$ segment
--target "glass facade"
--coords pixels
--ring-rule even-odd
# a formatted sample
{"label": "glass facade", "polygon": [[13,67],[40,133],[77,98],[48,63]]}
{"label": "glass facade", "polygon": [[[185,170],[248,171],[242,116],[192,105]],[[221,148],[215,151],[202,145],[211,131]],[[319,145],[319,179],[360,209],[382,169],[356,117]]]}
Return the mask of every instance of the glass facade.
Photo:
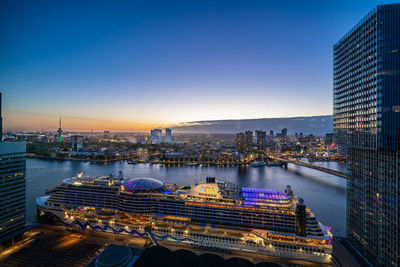
{"label": "glass facade", "polygon": [[376,266],[399,266],[400,262],[399,257],[399,224],[400,136],[400,4],[391,4],[376,7],[343,37],[334,47],[334,124],[335,140],[338,144],[346,147],[349,161],[348,167],[349,177],[347,185],[347,236],[350,243],[370,262]]}
{"label": "glass facade", "polygon": [[26,166],[25,152],[26,146],[24,142],[0,142],[0,240],[7,240],[7,237],[11,235],[25,226],[25,202],[26,180],[26,174],[25,170]]}

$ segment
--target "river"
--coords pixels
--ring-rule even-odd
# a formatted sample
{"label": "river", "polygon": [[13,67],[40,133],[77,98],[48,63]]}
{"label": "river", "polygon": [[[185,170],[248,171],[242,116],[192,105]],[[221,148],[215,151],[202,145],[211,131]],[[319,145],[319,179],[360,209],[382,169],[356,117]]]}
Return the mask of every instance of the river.
{"label": "river", "polygon": [[[294,193],[305,200],[305,204],[312,210],[318,220],[324,224],[332,227],[332,232],[337,235],[344,236],[345,232],[346,203],[345,198],[346,180],[342,178],[315,170],[293,164],[289,164],[287,169],[279,167],[261,167],[257,168],[242,166],[219,167],[213,166],[206,167],[178,166],[169,166],[146,164],[131,165],[126,162],[117,162],[106,165],[79,161],[64,161],[27,159],[27,221],[36,222],[35,198],[44,195],[47,188],[56,185],[64,179],[73,176],[82,171],[87,175],[102,176],[111,174],[116,175],[122,170],[124,176],[132,178],[139,177],[150,177],[158,179],[165,183],[192,184],[209,176],[232,182],[242,187],[256,187],[271,188],[283,191],[287,185],[291,185]],[[341,171],[344,171],[346,167],[336,162],[322,162],[317,165]]]}

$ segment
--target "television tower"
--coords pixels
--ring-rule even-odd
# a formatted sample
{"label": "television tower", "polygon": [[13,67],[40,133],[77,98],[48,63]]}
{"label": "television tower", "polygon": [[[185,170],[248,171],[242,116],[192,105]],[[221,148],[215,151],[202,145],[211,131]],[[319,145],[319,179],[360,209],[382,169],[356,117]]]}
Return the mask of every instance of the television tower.
{"label": "television tower", "polygon": [[62,132],[61,121],[61,117],[59,120],[59,127],[57,131],[58,133],[58,142],[62,142]]}

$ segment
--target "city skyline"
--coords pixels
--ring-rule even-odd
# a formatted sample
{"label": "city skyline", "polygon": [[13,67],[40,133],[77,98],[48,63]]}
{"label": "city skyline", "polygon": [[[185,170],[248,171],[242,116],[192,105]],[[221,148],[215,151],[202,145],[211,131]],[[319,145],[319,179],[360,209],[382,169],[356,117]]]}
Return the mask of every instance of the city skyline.
{"label": "city skyline", "polygon": [[10,1],[2,3],[2,35],[6,37],[0,48],[3,63],[0,68],[1,90],[7,100],[4,112],[4,130],[47,130],[54,129],[59,116],[64,117],[65,130],[86,130],[145,131],[158,127],[168,127],[184,122],[207,120],[268,118],[323,115],[332,114],[332,68],[332,48],[335,41],[352,25],[377,4],[390,3],[394,1],[354,1],[350,4],[342,1],[320,3],[316,1],[298,3],[294,1],[249,2],[237,1],[228,5],[223,2],[171,2],[167,5],[161,2],[129,3],[122,2],[118,5],[99,4],[93,9],[89,1],[74,5],[65,2],[16,5]]}

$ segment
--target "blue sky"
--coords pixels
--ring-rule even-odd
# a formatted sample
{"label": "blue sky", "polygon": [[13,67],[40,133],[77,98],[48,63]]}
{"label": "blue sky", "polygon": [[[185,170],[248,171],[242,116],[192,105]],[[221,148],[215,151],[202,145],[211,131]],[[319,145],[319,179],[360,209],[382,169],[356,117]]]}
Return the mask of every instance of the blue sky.
{"label": "blue sky", "polygon": [[233,1],[66,1],[3,1],[0,10],[0,89],[3,93],[5,129],[56,129],[58,117],[63,116],[66,129],[90,130],[142,130],[157,126],[171,125],[181,122],[205,120],[324,115],[332,113],[332,47],[343,35],[376,5],[395,1]]}

